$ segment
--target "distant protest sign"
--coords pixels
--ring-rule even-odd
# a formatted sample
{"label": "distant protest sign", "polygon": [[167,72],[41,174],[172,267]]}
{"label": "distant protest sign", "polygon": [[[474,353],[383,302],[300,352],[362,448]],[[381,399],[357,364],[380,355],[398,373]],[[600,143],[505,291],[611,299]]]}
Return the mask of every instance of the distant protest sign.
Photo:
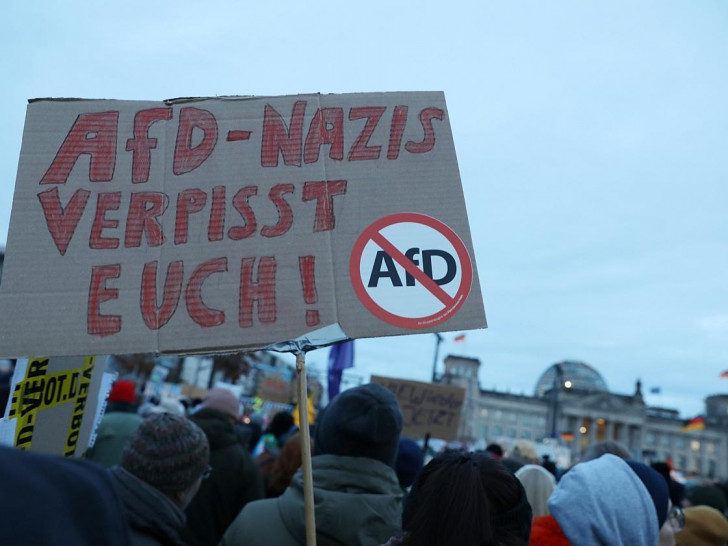
{"label": "distant protest sign", "polygon": [[218,352],[265,347],[296,339],[315,347],[343,339],[485,327],[485,316],[446,103],[440,92],[175,99],[164,102],[36,99],[28,105],[12,211],[0,299],[0,356]]}
{"label": "distant protest sign", "polygon": [[288,404],[292,402],[294,388],[293,377],[293,373],[288,368],[271,366],[257,365],[257,383],[256,396],[266,401]]}
{"label": "distant protest sign", "polygon": [[431,437],[451,441],[457,439],[457,433],[462,408],[465,396],[465,390],[459,387],[377,376],[372,376],[370,381],[381,384],[393,393],[396,397],[403,415],[403,428],[402,435],[411,438],[423,438],[429,433]]}
{"label": "distant protest sign", "polygon": [[[91,356],[83,358],[72,357],[32,358],[18,361],[11,385],[11,397],[0,425],[0,441],[19,449],[68,456],[81,456],[88,448],[95,422],[100,418],[98,410],[105,400],[111,381],[104,382],[104,364],[96,357]],[[102,383],[106,383],[107,392],[102,392]]]}

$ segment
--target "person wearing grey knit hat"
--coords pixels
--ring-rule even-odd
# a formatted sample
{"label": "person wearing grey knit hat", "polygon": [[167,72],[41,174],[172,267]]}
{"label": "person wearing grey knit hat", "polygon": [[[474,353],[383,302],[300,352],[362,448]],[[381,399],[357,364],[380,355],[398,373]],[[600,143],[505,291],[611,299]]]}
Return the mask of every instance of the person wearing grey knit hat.
{"label": "person wearing grey knit hat", "polygon": [[[312,463],[317,538],[320,544],[377,545],[384,543],[401,529],[402,492],[394,468],[403,421],[398,402],[391,392],[380,384],[366,384],[342,392],[317,416],[314,442],[315,452]],[[306,543],[306,530],[304,518],[303,477],[300,468],[281,497],[249,503],[231,525],[223,537],[220,546],[271,544],[278,546],[294,546]]]}
{"label": "person wearing grey knit hat", "polygon": [[130,439],[122,455],[121,464],[110,469],[117,491],[125,509],[132,538],[132,544],[184,544],[180,535],[186,521],[184,510],[198,490],[203,479],[209,471],[209,444],[204,432],[191,421],[184,417],[163,413],[149,417],[144,421]]}

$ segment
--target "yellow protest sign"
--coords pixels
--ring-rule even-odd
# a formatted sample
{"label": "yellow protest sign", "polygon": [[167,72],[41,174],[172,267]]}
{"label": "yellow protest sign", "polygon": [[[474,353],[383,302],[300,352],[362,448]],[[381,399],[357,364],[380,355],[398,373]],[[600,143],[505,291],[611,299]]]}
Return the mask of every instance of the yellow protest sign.
{"label": "yellow protest sign", "polygon": [[13,445],[18,449],[48,452],[70,456],[80,455],[86,448],[91,435],[103,370],[96,366],[96,356],[76,358],[60,358],[38,357],[19,362],[15,373],[13,391],[3,422],[4,437],[11,436]]}

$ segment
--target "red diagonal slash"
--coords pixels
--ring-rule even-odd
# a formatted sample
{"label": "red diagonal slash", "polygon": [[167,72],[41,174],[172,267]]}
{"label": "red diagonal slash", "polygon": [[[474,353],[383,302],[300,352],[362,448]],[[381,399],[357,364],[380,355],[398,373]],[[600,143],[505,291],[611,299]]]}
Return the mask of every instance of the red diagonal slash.
{"label": "red diagonal slash", "polygon": [[442,302],[446,307],[451,305],[455,302],[447,293],[409,259],[403,254],[378,231],[372,237],[372,241],[378,245],[413,277],[418,281],[430,292]]}

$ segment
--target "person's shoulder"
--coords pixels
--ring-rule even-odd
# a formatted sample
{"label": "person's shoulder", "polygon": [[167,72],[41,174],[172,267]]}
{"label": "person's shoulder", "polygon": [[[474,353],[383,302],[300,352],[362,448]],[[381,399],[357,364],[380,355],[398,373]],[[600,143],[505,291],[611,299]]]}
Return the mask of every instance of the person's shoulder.
{"label": "person's shoulder", "polygon": [[0,451],[0,466],[10,473],[25,473],[29,476],[56,478],[56,480],[66,482],[78,489],[84,488],[105,490],[112,482],[110,477],[106,470],[100,466],[84,459],[62,457],[38,453],[28,452],[2,447]]}
{"label": "person's shoulder", "polygon": [[247,503],[228,528],[219,546],[236,546],[246,544],[278,544],[279,542],[273,540],[273,534],[281,533],[284,526],[277,503],[277,499],[265,499]]}
{"label": "person's shoulder", "polygon": [[275,515],[279,514],[278,503],[278,498],[272,498],[270,499],[263,499],[251,502],[247,504],[240,513],[239,517],[243,517],[249,520],[253,520],[258,517],[265,516],[269,514],[273,514]]}
{"label": "person's shoulder", "polygon": [[142,423],[144,419],[138,413],[124,412],[118,412],[105,413],[104,415],[99,423],[99,427],[113,425],[133,425],[137,426]]}
{"label": "person's shoulder", "polygon": [[[0,524],[1,543],[21,544],[12,538],[23,534],[25,544],[48,544],[49,533],[67,537],[68,544],[88,544],[92,543],[112,545],[127,544],[127,527],[122,515],[122,506],[117,496],[111,476],[106,469],[87,461],[56,456],[25,452],[0,446],[0,481],[3,485],[3,490],[0,494],[0,503],[4,508],[4,522]],[[81,505],[74,499],[84,499]]]}

